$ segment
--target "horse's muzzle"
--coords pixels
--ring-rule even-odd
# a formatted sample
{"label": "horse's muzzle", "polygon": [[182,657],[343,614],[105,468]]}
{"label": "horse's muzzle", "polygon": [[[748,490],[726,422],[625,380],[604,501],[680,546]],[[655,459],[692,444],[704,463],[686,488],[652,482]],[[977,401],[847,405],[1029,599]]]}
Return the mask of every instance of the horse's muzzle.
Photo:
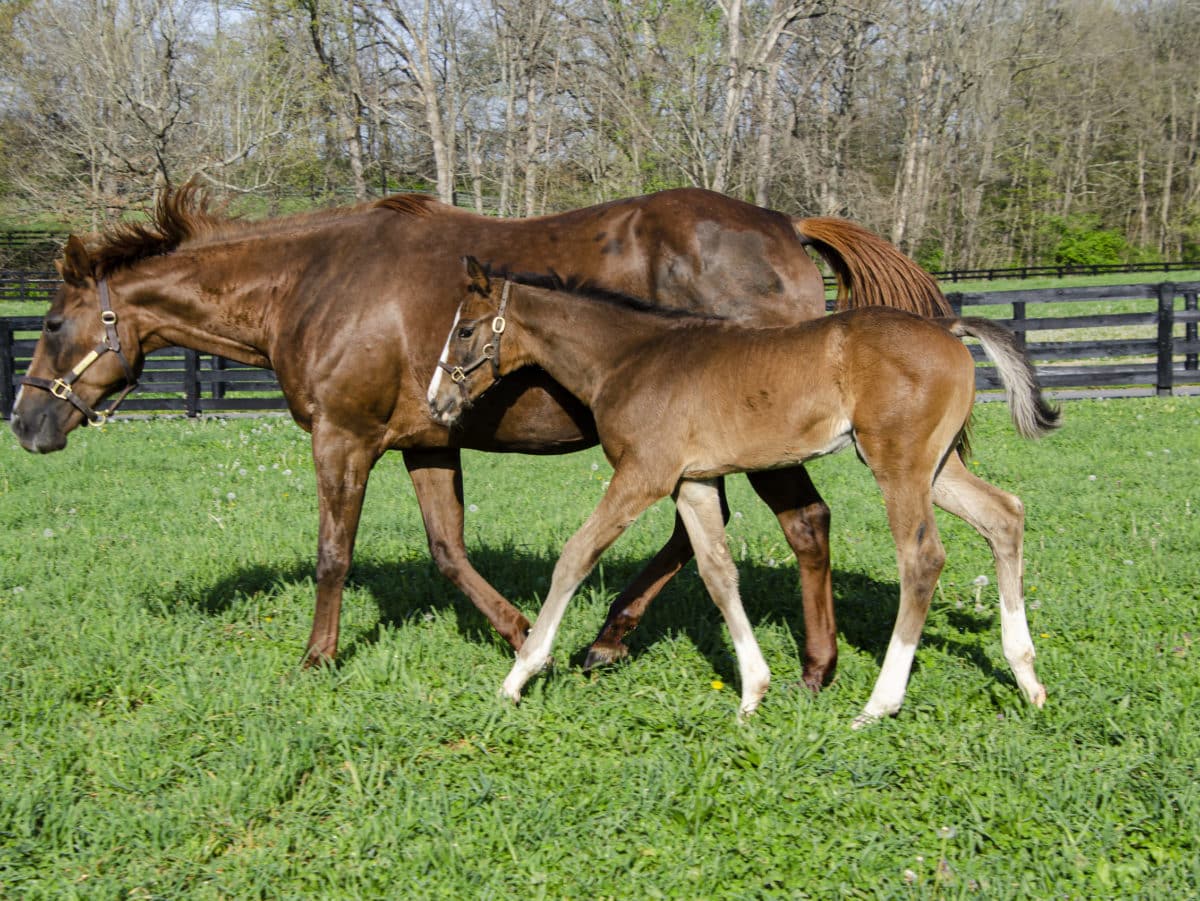
{"label": "horse's muzzle", "polygon": [[35,411],[32,415],[20,413],[14,406],[10,426],[21,445],[26,451],[43,454],[62,450],[67,444],[66,430],[58,420],[57,416],[46,410]]}

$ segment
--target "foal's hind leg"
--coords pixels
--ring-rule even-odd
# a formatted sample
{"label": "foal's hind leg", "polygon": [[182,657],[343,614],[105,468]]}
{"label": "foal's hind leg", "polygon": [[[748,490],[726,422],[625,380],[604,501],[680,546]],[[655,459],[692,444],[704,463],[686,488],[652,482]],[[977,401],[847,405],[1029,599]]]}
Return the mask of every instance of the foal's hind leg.
{"label": "foal's hind leg", "polygon": [[896,713],[902,705],[911,668],[937,579],[944,565],[945,553],[938,532],[930,500],[930,490],[924,483],[927,475],[908,472],[903,479],[889,480],[876,475],[884,494],[890,526],[896,544],[900,581],[900,603],[896,621],[879,677],[863,712],[854,720],[853,727],[860,728],[879,718]]}
{"label": "foal's hind leg", "polygon": [[524,684],[548,662],[552,645],[567,605],[578,586],[591,570],[601,555],[645,509],[665,495],[666,491],[653,491],[644,471],[633,473],[632,468],[616,471],[601,502],[581,528],[568,540],[554,569],[549,592],[533,626],[517,654],[513,668],[503,684],[502,692],[516,702],[519,698]]}
{"label": "foal's hind leg", "polygon": [[739,716],[747,716],[755,710],[769,685],[770,674],[745,613],[737,587],[737,572],[728,549],[717,485],[714,481],[699,481],[683,480],[678,487],[675,498],[679,514],[686,528],[696,555],[699,572],[711,596],[725,618],[736,652],[742,686],[742,693]]}
{"label": "foal's hind leg", "polygon": [[933,485],[933,500],[941,508],[959,517],[974,527],[987,541],[992,550],[997,571],[1001,608],[1001,625],[1003,650],[1020,687],[1030,702],[1039,707],[1045,703],[1046,691],[1035,675],[1033,663],[1035,653],[1025,614],[1023,590],[1023,530],[1024,510],[1020,499],[989,484],[970,473],[956,453],[952,454]]}

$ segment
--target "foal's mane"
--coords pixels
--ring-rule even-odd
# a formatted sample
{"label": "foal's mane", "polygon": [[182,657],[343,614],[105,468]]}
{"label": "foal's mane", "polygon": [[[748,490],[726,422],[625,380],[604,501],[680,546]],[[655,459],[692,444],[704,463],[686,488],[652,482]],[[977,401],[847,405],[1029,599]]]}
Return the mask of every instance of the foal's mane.
{"label": "foal's mane", "polygon": [[592,281],[577,275],[563,276],[552,270],[547,273],[509,272],[501,268],[493,269],[488,265],[487,269],[489,277],[506,279],[516,284],[563,293],[583,299],[610,305],[623,310],[645,313],[670,319],[704,321],[727,321],[727,317],[656,304],[644,298],[601,288]]}
{"label": "foal's mane", "polygon": [[194,180],[178,188],[165,190],[158,197],[149,222],[119,222],[94,239],[89,249],[98,275],[106,275],[150,257],[165,255],[181,248],[198,246],[204,243],[285,233],[322,225],[374,208],[385,208],[400,214],[416,217],[434,215],[443,205],[430,197],[419,195],[396,195],[372,202],[260,220],[243,220],[212,212],[209,195]]}

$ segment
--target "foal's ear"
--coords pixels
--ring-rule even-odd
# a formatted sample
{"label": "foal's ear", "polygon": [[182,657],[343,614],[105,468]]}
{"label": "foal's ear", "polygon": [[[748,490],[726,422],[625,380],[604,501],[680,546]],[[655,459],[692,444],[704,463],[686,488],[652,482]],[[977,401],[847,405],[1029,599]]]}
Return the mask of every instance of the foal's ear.
{"label": "foal's ear", "polygon": [[471,281],[471,289],[478,291],[486,297],[490,290],[489,278],[485,268],[475,257],[469,256],[462,257]]}
{"label": "foal's ear", "polygon": [[93,275],[93,265],[87,250],[82,241],[76,235],[70,235],[64,248],[63,259],[56,264],[63,281],[69,285],[76,287],[85,287]]}

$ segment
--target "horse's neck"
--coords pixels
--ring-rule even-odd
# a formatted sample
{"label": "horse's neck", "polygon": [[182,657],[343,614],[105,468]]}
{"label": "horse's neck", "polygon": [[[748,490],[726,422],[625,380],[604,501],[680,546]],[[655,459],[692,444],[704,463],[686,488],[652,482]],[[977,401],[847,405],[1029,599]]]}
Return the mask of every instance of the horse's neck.
{"label": "horse's neck", "polygon": [[515,300],[509,317],[515,330],[519,332],[522,352],[518,365],[531,363],[541,366],[558,382],[585,403],[590,404],[609,376],[641,348],[670,329],[671,324],[653,316],[620,309],[610,304],[575,297],[565,293],[525,289]]}
{"label": "horse's neck", "polygon": [[[129,288],[142,299],[139,312],[143,319],[142,337],[149,349],[170,346],[178,346],[220,355],[249,364],[269,367],[271,337],[268,285],[275,286],[273,282],[246,274],[223,280],[211,265],[198,258],[180,256],[150,261],[129,277]],[[204,286],[222,284],[220,295]]]}

